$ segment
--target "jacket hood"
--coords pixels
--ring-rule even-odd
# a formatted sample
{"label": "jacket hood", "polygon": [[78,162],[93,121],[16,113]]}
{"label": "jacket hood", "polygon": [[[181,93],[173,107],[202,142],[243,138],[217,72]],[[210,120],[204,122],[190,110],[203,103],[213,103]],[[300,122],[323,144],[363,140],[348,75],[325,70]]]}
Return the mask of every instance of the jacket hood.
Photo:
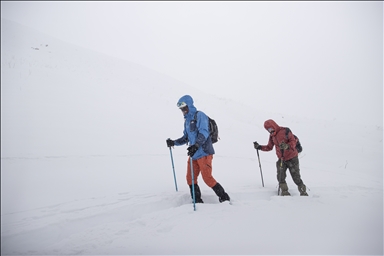
{"label": "jacket hood", "polygon": [[274,135],[282,128],[278,125],[277,125],[275,121],[271,119],[267,120],[266,120],[264,124],[264,128],[268,131],[269,128],[272,128],[275,132],[272,134]]}
{"label": "jacket hood", "polygon": [[189,111],[185,116],[190,115],[192,115],[193,116],[197,110],[195,106],[192,104],[194,103],[192,97],[189,95],[185,95],[183,96],[179,99],[178,104],[182,102],[185,102],[188,107]]}

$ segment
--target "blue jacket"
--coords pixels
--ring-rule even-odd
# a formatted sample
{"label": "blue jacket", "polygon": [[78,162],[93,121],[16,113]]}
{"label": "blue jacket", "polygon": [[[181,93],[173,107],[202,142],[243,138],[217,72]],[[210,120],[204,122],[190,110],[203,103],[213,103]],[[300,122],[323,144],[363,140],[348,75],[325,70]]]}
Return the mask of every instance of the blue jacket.
{"label": "blue jacket", "polygon": [[195,121],[195,114],[197,110],[193,104],[193,100],[191,96],[187,95],[181,97],[178,102],[185,102],[189,108],[189,112],[184,116],[185,121],[184,126],[183,136],[175,141],[175,145],[178,146],[186,144],[189,142],[190,145],[198,145],[198,149],[191,159],[195,160],[201,158],[208,155],[213,155],[215,152],[212,143],[209,130],[209,122],[208,118],[206,114],[200,111],[198,111],[196,118],[197,121]]}

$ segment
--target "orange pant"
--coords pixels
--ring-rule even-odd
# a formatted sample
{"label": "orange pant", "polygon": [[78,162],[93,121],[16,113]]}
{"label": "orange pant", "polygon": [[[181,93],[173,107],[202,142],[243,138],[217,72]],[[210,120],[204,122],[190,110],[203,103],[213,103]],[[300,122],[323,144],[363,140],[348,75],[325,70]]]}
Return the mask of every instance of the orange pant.
{"label": "orange pant", "polygon": [[[194,175],[194,183],[197,184],[197,179],[200,173],[201,172],[204,182],[211,188],[216,185],[217,181],[213,178],[212,173],[212,163],[213,155],[210,155],[206,156],[196,160],[192,160]],[[187,169],[187,173],[186,177],[188,185],[192,185],[191,169],[190,158],[188,158]]]}

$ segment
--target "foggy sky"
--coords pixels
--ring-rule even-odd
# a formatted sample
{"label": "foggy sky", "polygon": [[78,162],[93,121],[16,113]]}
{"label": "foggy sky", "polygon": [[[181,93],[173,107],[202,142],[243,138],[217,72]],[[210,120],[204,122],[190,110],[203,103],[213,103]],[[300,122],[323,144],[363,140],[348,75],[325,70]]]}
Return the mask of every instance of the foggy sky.
{"label": "foggy sky", "polygon": [[175,78],[197,88],[220,97],[232,98],[253,107],[288,114],[329,119],[335,118],[360,123],[382,124],[383,114],[383,2],[192,2],[13,2],[1,1],[1,17],[33,28],[62,40],[112,56],[121,58],[147,67]]}

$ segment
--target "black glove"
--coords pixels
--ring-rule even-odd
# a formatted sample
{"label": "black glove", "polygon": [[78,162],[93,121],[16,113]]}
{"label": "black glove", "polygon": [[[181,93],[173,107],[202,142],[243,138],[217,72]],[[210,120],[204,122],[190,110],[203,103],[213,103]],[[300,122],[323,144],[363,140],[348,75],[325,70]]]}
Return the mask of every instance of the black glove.
{"label": "black glove", "polygon": [[196,144],[194,145],[193,145],[187,148],[188,152],[188,154],[187,152],[188,156],[192,157],[196,152],[198,150],[198,146]]}
{"label": "black glove", "polygon": [[252,142],[254,143],[254,148],[258,150],[261,150],[261,145],[257,144],[259,143],[255,141],[256,142]]}
{"label": "black glove", "polygon": [[283,141],[279,146],[281,150],[285,150],[289,149],[289,145],[287,144]]}
{"label": "black glove", "polygon": [[166,141],[168,147],[173,147],[175,145],[174,141],[168,138]]}

